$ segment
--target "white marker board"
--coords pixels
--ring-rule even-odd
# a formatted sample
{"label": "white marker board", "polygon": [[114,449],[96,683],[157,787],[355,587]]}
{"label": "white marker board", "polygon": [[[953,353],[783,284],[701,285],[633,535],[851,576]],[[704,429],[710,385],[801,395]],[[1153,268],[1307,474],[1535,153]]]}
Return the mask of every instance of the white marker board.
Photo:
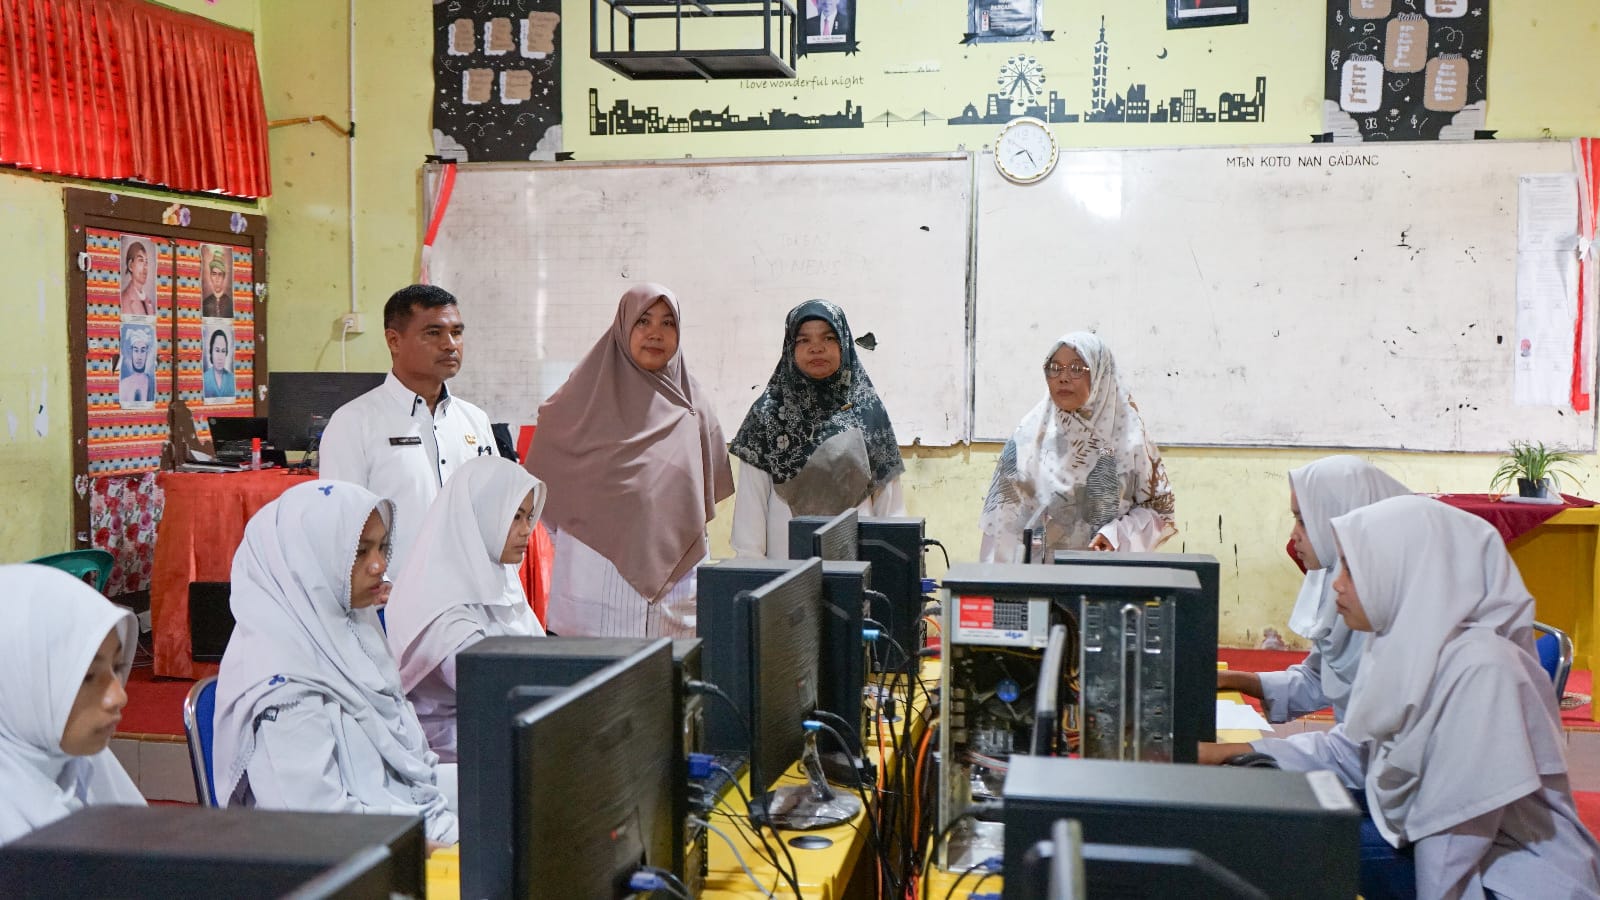
{"label": "white marker board", "polygon": [[462,165],[430,256],[431,280],[458,296],[468,328],[467,358],[451,389],[485,408],[495,422],[533,423],[540,403],[562,384],[571,369],[610,326],[620,297],[633,282],[655,281],[673,288],[682,303],[681,342],[690,370],[713,393],[717,413],[730,440],[779,359],[785,312],[806,299],[825,298],[844,308],[856,337],[872,334],[877,349],[858,351],[891,415],[901,444],[951,445],[970,434],[967,312],[972,176],[969,155],[949,154],[895,158],[611,164]]}
{"label": "white marker board", "polygon": [[1055,172],[1037,184],[1017,187],[999,178],[987,154],[977,161],[974,437],[1003,441],[1029,407],[1045,396],[1040,366],[1054,338],[1070,330],[1094,330],[1106,339],[1156,441],[1163,444],[1362,447],[1446,451],[1501,451],[1515,438],[1594,449],[1595,414],[1512,403],[1519,175],[1574,171],[1568,142],[1478,142],[1381,145],[1065,151]]}

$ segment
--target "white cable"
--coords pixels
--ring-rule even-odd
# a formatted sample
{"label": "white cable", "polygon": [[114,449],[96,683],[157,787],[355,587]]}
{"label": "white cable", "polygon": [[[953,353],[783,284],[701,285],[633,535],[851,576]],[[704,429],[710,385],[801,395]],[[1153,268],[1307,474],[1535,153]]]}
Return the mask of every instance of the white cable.
{"label": "white cable", "polygon": [[348,316],[343,322],[340,338],[341,362],[341,372],[347,372],[346,347],[347,337],[350,325]]}
{"label": "white cable", "polygon": [[745,862],[736,845],[725,833],[708,821],[690,817],[690,821],[706,828],[727,843],[735,858],[753,885],[767,897],[775,899],[775,895],[763,885],[759,881]]}

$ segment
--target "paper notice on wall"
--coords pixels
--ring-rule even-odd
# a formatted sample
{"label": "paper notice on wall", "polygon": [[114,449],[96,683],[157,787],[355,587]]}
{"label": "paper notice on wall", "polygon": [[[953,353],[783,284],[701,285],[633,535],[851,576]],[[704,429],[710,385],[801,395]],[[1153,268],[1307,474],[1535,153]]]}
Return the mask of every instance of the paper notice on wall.
{"label": "paper notice on wall", "polygon": [[1578,185],[1575,173],[1542,175],[1524,175],[1519,180],[1516,332],[1514,350],[1514,402],[1519,405],[1542,406],[1570,406],[1577,303]]}

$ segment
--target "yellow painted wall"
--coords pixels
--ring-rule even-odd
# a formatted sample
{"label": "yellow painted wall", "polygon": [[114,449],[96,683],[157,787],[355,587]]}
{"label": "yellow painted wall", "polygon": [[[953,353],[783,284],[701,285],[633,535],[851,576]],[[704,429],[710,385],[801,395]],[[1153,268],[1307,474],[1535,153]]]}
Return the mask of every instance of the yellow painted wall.
{"label": "yellow painted wall", "polygon": [[[7,325],[8,347],[0,357],[0,493],[6,513],[0,516],[0,562],[16,562],[72,548],[72,424],[65,288],[66,242],[62,188],[75,186],[149,197],[162,194],[0,170],[0,271],[4,271],[6,288],[0,299]],[[167,5],[238,28],[255,31],[259,0],[174,0]],[[254,205],[216,203],[215,207],[254,210]]]}
{"label": "yellow painted wall", "polygon": [[[1322,30],[1320,4],[1309,0],[1255,0],[1250,26],[1167,32],[1156,4],[1046,0],[1050,44],[959,46],[966,6],[956,0],[859,0],[861,54],[818,54],[801,60],[802,83],[776,85],[626,82],[587,59],[589,0],[565,0],[565,147],[582,159],[898,152],[976,148],[992,140],[993,126],[908,125],[850,130],[709,135],[593,136],[588,133],[588,90],[593,87],[607,106],[619,97],[677,112],[698,108],[757,113],[774,106],[809,112],[837,109],[848,99],[863,106],[869,119],[887,108],[904,115],[926,108],[947,118],[991,89],[1002,63],[1019,53],[1035,56],[1074,112],[1087,107],[1092,45],[1105,13],[1114,91],[1134,80],[1150,83],[1153,98],[1189,85],[1204,96],[1252,88],[1255,74],[1269,78],[1268,122],[1258,126],[1059,125],[1065,146],[1302,142],[1320,127]],[[0,488],[23,514],[0,521],[0,549],[9,560],[68,546],[65,336],[59,189],[52,181],[0,173],[0,248],[14,293],[4,302],[40,335],[0,361]],[[431,4],[356,0],[356,307],[367,314],[368,331],[344,342],[349,369],[387,367],[378,316],[387,294],[415,277],[421,231],[419,164],[430,151]],[[270,366],[279,369],[338,369],[341,348],[331,321],[350,306],[346,141],[320,126],[291,126],[272,132],[275,192],[270,204]],[[1167,452],[1182,531],[1170,547],[1215,554],[1224,562],[1223,643],[1253,644],[1268,625],[1281,632],[1299,577],[1282,550],[1288,527],[1284,471],[1319,456],[1316,452],[1184,448]],[[1600,133],[1600,8],[1588,0],[1521,0],[1496,5],[1492,27],[1489,126],[1508,139]],[[172,5],[256,30],[269,118],[323,114],[347,121],[346,3],[333,0],[187,0]],[[909,505],[958,560],[976,555],[975,517],[999,448],[981,445],[908,453]],[[1418,490],[1483,489],[1495,461],[1485,456],[1384,453],[1371,457]],[[41,372],[49,379],[50,433],[38,439],[20,418],[17,439],[7,439],[4,417]],[[714,548],[725,553],[729,504],[713,525]],[[921,74],[888,74],[896,67],[937,69]],[[1589,457],[1585,473],[1600,473],[1600,458]],[[38,291],[45,293],[45,318],[38,320]]]}

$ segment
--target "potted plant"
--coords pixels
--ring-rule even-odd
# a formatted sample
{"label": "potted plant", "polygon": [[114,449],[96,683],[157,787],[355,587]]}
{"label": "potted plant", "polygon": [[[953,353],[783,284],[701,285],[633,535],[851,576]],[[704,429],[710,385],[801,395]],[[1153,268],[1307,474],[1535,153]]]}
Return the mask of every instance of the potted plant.
{"label": "potted plant", "polygon": [[1567,467],[1578,462],[1578,453],[1546,448],[1542,442],[1513,441],[1511,447],[1493,476],[1491,490],[1507,491],[1513,482],[1517,483],[1519,496],[1532,498],[1558,496],[1561,476],[1576,478]]}

